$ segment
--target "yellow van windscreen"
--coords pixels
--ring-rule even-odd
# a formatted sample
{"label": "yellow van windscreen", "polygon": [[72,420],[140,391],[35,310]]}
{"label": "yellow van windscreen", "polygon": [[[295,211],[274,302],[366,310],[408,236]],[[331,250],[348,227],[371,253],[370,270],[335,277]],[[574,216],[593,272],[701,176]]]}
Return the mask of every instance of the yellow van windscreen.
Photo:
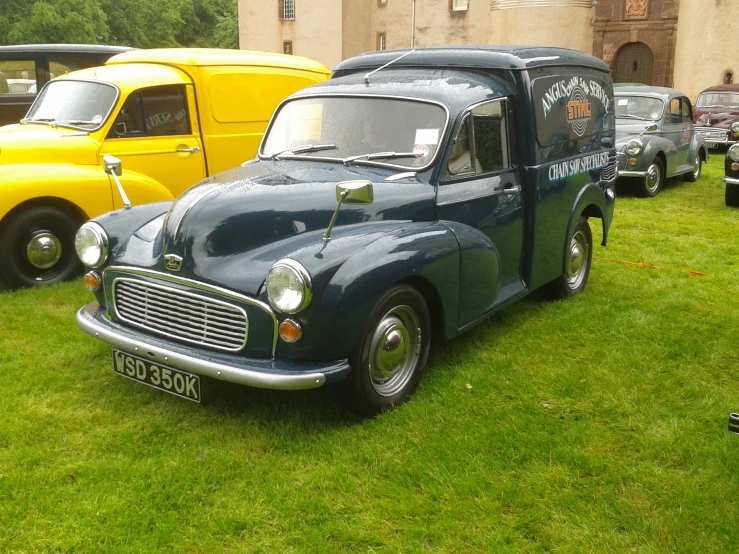
{"label": "yellow van windscreen", "polygon": [[314,79],[299,74],[257,73],[244,74],[242,68],[240,73],[225,71],[212,74],[208,80],[211,103],[211,108],[214,118],[221,123],[262,122],[269,121],[278,104],[292,93],[314,83]]}

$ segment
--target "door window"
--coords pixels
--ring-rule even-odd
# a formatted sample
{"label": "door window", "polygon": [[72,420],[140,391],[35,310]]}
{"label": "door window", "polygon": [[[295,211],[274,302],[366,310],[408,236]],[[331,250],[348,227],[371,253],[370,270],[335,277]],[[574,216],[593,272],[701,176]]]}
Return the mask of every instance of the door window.
{"label": "door window", "polygon": [[0,60],[0,95],[11,94],[15,95],[22,94],[33,94],[37,93],[36,72],[35,60]]}
{"label": "door window", "polygon": [[500,100],[476,106],[469,111],[459,129],[447,161],[445,174],[447,179],[453,179],[476,175],[480,175],[497,172],[510,167],[507,126],[506,119],[506,100]]}
{"label": "door window", "polygon": [[692,107],[690,101],[686,98],[682,98],[682,107],[683,123],[693,123],[693,118]]}
{"label": "door window", "polygon": [[49,62],[50,80],[77,70],[100,66],[104,63],[99,56],[87,54],[68,54],[64,55],[49,55]]}
{"label": "door window", "polygon": [[665,118],[666,122],[674,124],[682,124],[681,102],[679,98],[673,98],[670,102],[668,108]]}
{"label": "door window", "polygon": [[187,108],[187,103],[184,85],[167,85],[142,89],[131,94],[125,102],[109,134],[109,138],[141,137],[146,136],[166,136],[187,135],[191,134]]}

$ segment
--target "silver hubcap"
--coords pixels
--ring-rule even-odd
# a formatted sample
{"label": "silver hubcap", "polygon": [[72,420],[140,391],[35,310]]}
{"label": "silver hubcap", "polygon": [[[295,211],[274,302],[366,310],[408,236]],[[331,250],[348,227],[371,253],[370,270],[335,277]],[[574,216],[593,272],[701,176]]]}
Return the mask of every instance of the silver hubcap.
{"label": "silver hubcap", "polygon": [[62,255],[62,248],[61,241],[54,235],[47,231],[42,231],[35,234],[29,242],[26,249],[28,261],[37,268],[42,269],[47,269],[53,266],[58,262]]}
{"label": "silver hubcap", "polygon": [[420,356],[422,341],[422,333],[419,318],[413,309],[407,306],[398,306],[389,311],[381,320],[372,336],[369,353],[369,370],[372,387],[380,396],[391,396],[401,391],[413,375]]}
{"label": "silver hubcap", "polygon": [[576,289],[580,287],[584,279],[587,268],[586,264],[589,254],[589,246],[586,240],[585,234],[581,231],[577,231],[571,240],[570,252],[569,252],[567,280],[568,286],[572,289]]}
{"label": "silver hubcap", "polygon": [[657,164],[652,164],[648,168],[646,176],[646,187],[651,194],[656,191],[659,185],[661,176],[661,172],[660,168]]}
{"label": "silver hubcap", "polygon": [[697,179],[700,177],[701,171],[701,162],[699,161],[695,171],[694,174],[694,178]]}

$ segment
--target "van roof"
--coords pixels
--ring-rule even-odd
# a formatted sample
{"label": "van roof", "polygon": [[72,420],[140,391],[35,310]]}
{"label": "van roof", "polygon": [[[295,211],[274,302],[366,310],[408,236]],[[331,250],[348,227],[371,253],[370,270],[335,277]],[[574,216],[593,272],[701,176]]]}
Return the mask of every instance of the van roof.
{"label": "van roof", "polygon": [[392,66],[400,67],[471,68],[521,70],[550,66],[573,66],[588,67],[602,71],[611,72],[606,63],[595,57],[579,51],[564,48],[509,45],[483,45],[479,46],[461,46],[396,50],[366,53],[339,63],[333,76],[345,75],[349,73],[377,68],[397,59],[404,54],[409,54]]}
{"label": "van roof", "polygon": [[99,81],[115,84],[124,94],[143,87],[176,84],[186,84],[190,82],[185,73],[173,67],[163,65],[143,64],[136,64],[132,63],[124,65],[95,67],[86,69],[78,70],[62,76],[57,79],[69,79]]}
{"label": "van roof", "polygon": [[113,57],[107,61],[106,65],[129,63],[156,63],[180,66],[263,66],[308,71],[317,73],[330,74],[329,70],[319,62],[303,57],[288,55],[254,51],[229,49],[185,48],[171,48],[167,49],[146,49],[130,51]]}

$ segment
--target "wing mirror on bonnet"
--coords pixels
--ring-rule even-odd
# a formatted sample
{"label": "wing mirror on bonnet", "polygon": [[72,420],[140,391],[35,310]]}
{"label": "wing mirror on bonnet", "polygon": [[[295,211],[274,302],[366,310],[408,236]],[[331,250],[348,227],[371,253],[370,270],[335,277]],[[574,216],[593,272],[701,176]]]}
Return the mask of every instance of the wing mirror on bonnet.
{"label": "wing mirror on bonnet", "polygon": [[111,175],[115,182],[122,200],[125,208],[127,209],[131,207],[131,203],[126,194],[118,177],[122,175],[122,163],[119,158],[109,155],[104,155],[103,160],[105,172]]}
{"label": "wing mirror on bonnet", "polygon": [[373,186],[370,181],[359,180],[357,181],[347,181],[338,183],[336,187],[336,196],[338,203],[328,227],[323,237],[325,244],[331,240],[331,233],[332,229],[335,224],[340,208],[343,203],[356,204],[372,204],[374,200]]}
{"label": "wing mirror on bonnet", "polygon": [[647,132],[650,132],[655,131],[658,129],[658,125],[656,123],[652,123],[647,126],[644,129],[640,134],[640,136]]}

